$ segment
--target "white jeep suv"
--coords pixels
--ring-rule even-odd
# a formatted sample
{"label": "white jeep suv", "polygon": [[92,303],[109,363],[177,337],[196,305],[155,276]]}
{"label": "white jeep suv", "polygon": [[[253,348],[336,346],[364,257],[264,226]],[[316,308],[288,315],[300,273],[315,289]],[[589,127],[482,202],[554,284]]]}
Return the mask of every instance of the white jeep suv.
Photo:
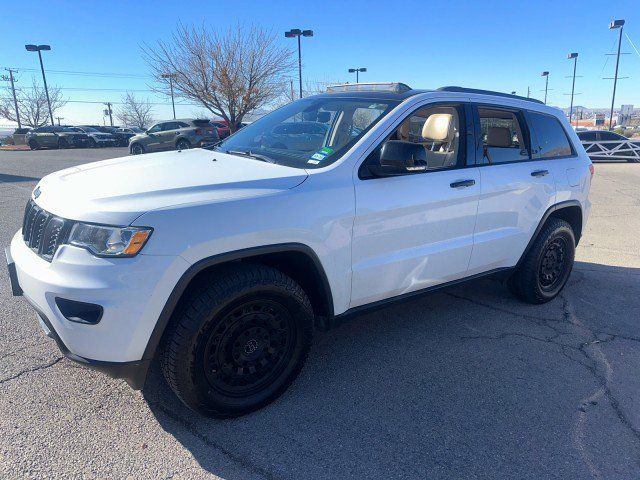
{"label": "white jeep suv", "polygon": [[327,93],[293,102],[252,123],[212,148],[143,155],[91,163],[53,173],[41,179],[26,207],[23,226],[6,251],[14,294],[22,294],[35,309],[42,327],[67,357],[125,380],[134,388],[142,388],[151,360],[158,358],[167,383],[186,405],[206,415],[221,417],[237,416],[265,405],[280,395],[299,374],[310,347],[314,328],[325,329],[355,313],[483,275],[502,275],[511,291],[524,302],[541,303],[553,299],[566,284],[591,203],[587,199],[594,167],[562,112],[534,100],[499,93],[453,87],[421,91],[399,84],[363,84],[331,87]]}

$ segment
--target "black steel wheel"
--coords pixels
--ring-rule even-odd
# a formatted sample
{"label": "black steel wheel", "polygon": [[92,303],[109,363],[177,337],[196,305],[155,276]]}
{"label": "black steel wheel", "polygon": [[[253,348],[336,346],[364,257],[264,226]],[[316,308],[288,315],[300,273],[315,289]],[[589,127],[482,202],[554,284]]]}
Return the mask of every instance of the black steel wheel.
{"label": "black steel wheel", "polygon": [[538,304],[548,302],[558,295],[568,280],[573,266],[575,251],[575,234],[570,224],[564,220],[557,218],[550,218],[537,236],[532,247],[524,257],[516,270],[507,283],[512,293],[520,299],[528,303]]}
{"label": "black steel wheel", "polygon": [[239,263],[206,279],[188,295],[164,336],[161,352],[161,366],[167,382],[183,403],[204,415],[223,418],[241,415],[265,406],[283,393],[295,379],[303,366],[311,344],[313,321],[313,314],[309,300],[299,285],[289,277],[272,267]]}
{"label": "black steel wheel", "polygon": [[224,395],[233,396],[245,396],[262,389],[280,375],[291,359],[294,349],[297,326],[288,308],[276,299],[263,297],[243,302],[227,312],[211,332],[205,347],[203,358],[203,369],[211,388]]}

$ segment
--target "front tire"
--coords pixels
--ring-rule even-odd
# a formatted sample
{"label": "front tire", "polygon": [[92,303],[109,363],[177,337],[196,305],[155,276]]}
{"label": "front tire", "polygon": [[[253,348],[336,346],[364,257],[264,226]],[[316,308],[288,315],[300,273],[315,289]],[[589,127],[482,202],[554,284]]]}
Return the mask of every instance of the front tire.
{"label": "front tire", "polygon": [[134,143],[130,148],[130,154],[135,155],[137,155],[145,153],[144,148],[143,146],[137,143]]}
{"label": "front tire", "polygon": [[535,304],[545,303],[555,298],[564,287],[570,275],[573,266],[575,253],[575,235],[570,224],[562,219],[551,218],[546,223],[519,267],[507,283],[510,290],[516,297],[528,303]]}
{"label": "front tire", "polygon": [[37,141],[33,139],[28,142],[28,143],[30,150],[38,150],[40,147]]}
{"label": "front tire", "polygon": [[263,407],[281,395],[297,377],[304,363],[311,345],[313,322],[313,313],[308,297],[296,282],[278,270],[261,265],[236,264],[233,269],[228,269],[204,279],[201,285],[191,292],[179,309],[163,339],[161,354],[162,371],[168,383],[179,399],[189,407],[207,416],[222,418],[239,416]]}

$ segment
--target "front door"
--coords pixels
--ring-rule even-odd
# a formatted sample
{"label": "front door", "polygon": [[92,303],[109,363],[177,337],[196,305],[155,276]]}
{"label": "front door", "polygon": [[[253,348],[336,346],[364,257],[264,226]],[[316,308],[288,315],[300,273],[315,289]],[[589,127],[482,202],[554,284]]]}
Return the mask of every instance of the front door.
{"label": "front door", "polygon": [[425,149],[428,166],[426,171],[386,177],[367,173],[367,166],[379,162],[379,147],[371,154],[360,168],[355,179],[356,211],[354,225],[352,251],[352,308],[461,278],[466,275],[473,244],[473,234],[480,189],[480,170],[474,166],[473,149],[469,149],[467,132],[472,133],[473,128],[467,107],[459,104],[423,106],[406,117],[386,140],[396,140],[421,144]]}

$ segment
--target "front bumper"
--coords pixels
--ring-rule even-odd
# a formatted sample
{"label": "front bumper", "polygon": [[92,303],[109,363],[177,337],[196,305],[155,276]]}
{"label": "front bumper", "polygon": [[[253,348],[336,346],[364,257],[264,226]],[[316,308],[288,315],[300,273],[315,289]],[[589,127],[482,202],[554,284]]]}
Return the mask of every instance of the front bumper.
{"label": "front bumper", "polygon": [[[21,231],[14,236],[7,254],[7,260],[14,294],[22,293],[38,314],[46,333],[54,339],[65,356],[89,367],[103,371],[116,378],[124,378],[133,388],[141,388],[152,358],[144,358],[145,349],[158,318],[177,280],[188,267],[189,263],[180,257],[139,255],[132,258],[109,259],[96,257],[83,249],[67,245],[61,246],[50,263],[37,256],[22,240]],[[99,322],[95,324],[83,324],[66,319],[56,304],[56,297],[103,306],[104,312]]]}

